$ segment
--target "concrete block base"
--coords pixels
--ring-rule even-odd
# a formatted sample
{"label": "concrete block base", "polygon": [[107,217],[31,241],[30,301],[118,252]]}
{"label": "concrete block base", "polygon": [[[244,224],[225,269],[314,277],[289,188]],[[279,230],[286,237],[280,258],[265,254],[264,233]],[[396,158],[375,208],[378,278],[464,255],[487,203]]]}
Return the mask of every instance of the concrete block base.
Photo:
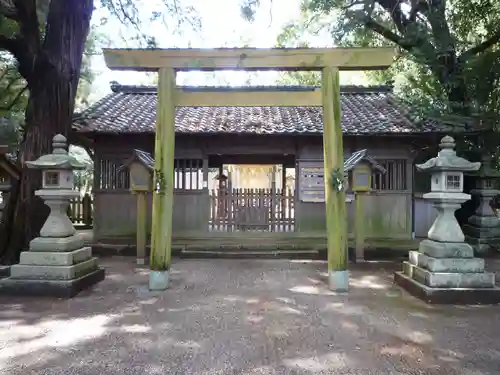
{"label": "concrete block base", "polygon": [[55,266],[68,266],[80,263],[89,260],[92,256],[91,247],[85,247],[69,252],[36,252],[30,251],[22,252],[20,256],[20,264],[24,265]]}
{"label": "concrete block base", "polygon": [[149,274],[149,289],[152,291],[162,291],[167,289],[169,284],[169,271],[155,271],[151,270]]}
{"label": "concrete block base", "polygon": [[495,304],[500,303],[500,288],[495,287],[489,288],[432,288],[421,283],[413,279],[402,272],[396,272],[394,276],[395,283],[400,286],[412,295],[431,304],[445,304],[468,305]]}
{"label": "concrete block base", "polygon": [[495,284],[495,277],[494,273],[484,272],[462,273],[452,272],[432,272],[428,270],[412,264],[409,262],[403,262],[403,270],[404,274],[421,283],[432,288],[493,288]]}
{"label": "concrete block base", "polygon": [[427,239],[422,240],[419,246],[419,252],[434,258],[474,258],[474,253],[473,249],[469,244],[465,243],[440,242]]}
{"label": "concrete block base", "polygon": [[344,271],[329,271],[328,277],[329,283],[329,287],[332,291],[339,292],[346,292],[348,291],[349,283],[349,275],[347,270],[342,270]]}
{"label": "concrete block base", "polygon": [[38,280],[69,280],[79,278],[88,273],[92,272],[98,268],[97,258],[91,258],[75,265],[65,266],[39,265],[19,264],[11,266],[10,278],[15,279]]}
{"label": "concrete block base", "polygon": [[83,290],[87,289],[105,279],[105,273],[104,269],[99,268],[78,278],[70,280],[33,280],[8,278],[0,280],[0,295],[21,296],[36,296],[62,298],[71,298],[75,296]]}
{"label": "concrete block base", "polygon": [[38,237],[33,239],[30,243],[29,247],[30,251],[37,252],[70,252],[81,248],[85,245],[83,239],[76,235],[71,235],[73,236],[59,238],[47,237]]}
{"label": "concrete block base", "polygon": [[496,252],[499,247],[500,249],[500,238],[498,237],[477,238],[466,235],[465,237],[465,241],[472,246],[475,255],[482,256],[486,255],[492,252]]}
{"label": "concrete block base", "polygon": [[413,265],[426,269],[432,272],[437,272],[472,273],[483,272],[485,268],[485,263],[484,259],[478,258],[433,258],[417,251],[409,251],[409,262]]}

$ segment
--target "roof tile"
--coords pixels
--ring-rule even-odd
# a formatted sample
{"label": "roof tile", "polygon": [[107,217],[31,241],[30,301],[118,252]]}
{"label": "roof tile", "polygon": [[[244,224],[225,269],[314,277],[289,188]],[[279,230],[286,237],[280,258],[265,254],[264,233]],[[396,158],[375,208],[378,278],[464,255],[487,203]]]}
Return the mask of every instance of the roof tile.
{"label": "roof tile", "polygon": [[[322,107],[177,107],[176,112],[176,133],[226,133],[249,134],[322,134]],[[362,87],[345,86],[341,88],[342,116],[342,127],[345,134],[357,135],[366,134],[411,133],[433,132],[441,130],[436,123],[428,122],[416,125],[411,122],[408,116],[408,110],[397,102],[388,86]],[[113,85],[113,92],[74,117],[74,127],[79,132],[120,133],[135,133],[154,132],[155,127],[157,98],[156,87]],[[310,90],[310,87],[294,87],[299,90]],[[220,88],[224,90],[230,90],[230,88]],[[276,90],[276,87],[266,88]]]}

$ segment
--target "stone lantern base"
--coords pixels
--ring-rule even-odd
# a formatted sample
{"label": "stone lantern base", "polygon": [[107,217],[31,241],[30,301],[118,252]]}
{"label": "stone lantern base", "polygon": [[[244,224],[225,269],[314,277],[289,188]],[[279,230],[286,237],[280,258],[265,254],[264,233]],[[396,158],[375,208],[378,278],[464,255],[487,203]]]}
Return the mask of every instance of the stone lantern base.
{"label": "stone lantern base", "polygon": [[10,277],[0,280],[0,294],[35,296],[45,296],[63,298],[71,298],[83,290],[103,280],[105,276],[105,270],[98,267],[97,258],[92,257],[91,247],[84,247],[83,240],[74,235],[69,237],[61,238],[38,237],[31,241],[29,251],[21,252],[20,263],[12,266],[10,270]]}
{"label": "stone lantern base", "polygon": [[474,258],[474,250],[468,243],[461,243],[439,242],[428,239],[421,241],[418,251],[410,251],[408,261],[403,262],[403,272],[395,272],[395,282],[413,295],[429,303],[438,304],[495,304],[500,303],[500,288],[495,287],[495,273],[485,272],[484,259]]}

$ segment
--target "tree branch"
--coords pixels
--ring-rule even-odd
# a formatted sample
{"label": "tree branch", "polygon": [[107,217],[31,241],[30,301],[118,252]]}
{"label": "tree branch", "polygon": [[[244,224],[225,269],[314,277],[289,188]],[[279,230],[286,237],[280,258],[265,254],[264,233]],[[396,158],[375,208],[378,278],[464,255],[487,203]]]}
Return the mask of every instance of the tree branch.
{"label": "tree branch", "polygon": [[406,27],[410,23],[401,9],[401,4],[400,0],[378,0],[379,5],[386,10],[393,21],[397,29],[400,33],[404,33]]}
{"label": "tree branch", "polygon": [[20,37],[25,40],[27,44],[27,48],[33,55],[37,55],[41,45],[40,36],[40,27],[38,19],[36,0],[13,0],[19,17],[18,21],[20,28]]}
{"label": "tree branch", "polygon": [[429,9],[429,7],[428,3],[424,0],[411,0],[411,9],[409,13],[408,20],[411,22],[415,22],[419,13]]}
{"label": "tree branch", "polygon": [[377,33],[388,40],[398,45],[402,48],[409,52],[416,46],[412,43],[407,42],[404,38],[398,35],[389,29],[376,22],[372,17],[366,17],[363,21],[366,27]]}
{"label": "tree branch", "polygon": [[7,18],[17,21],[18,21],[18,13],[16,8],[12,0],[0,0],[0,15],[2,15]]}
{"label": "tree branch", "polygon": [[475,55],[483,52],[493,46],[499,42],[500,42],[500,29],[487,39],[481,43],[475,46],[464,52],[460,55],[459,60],[460,61],[464,62]]}

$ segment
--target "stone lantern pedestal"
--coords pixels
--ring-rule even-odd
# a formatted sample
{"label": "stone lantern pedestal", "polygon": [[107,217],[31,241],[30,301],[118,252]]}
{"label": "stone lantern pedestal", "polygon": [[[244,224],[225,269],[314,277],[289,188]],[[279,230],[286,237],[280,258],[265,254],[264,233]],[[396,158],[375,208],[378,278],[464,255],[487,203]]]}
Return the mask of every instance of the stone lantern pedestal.
{"label": "stone lantern pedestal", "polygon": [[447,136],[442,139],[440,146],[441,150],[437,157],[417,166],[418,171],[427,171],[432,173],[431,192],[424,195],[424,199],[431,200],[439,214],[428,233],[428,238],[420,243],[418,251],[409,251],[409,261],[403,262],[403,272],[395,272],[395,282],[413,295],[422,299],[429,303],[466,304],[487,304],[500,303],[500,289],[495,287],[495,273],[485,272],[484,259],[474,258],[474,251],[471,245],[465,242],[465,237],[453,213],[464,203],[470,199],[470,194],[463,194],[463,172],[477,171],[480,167],[480,163],[472,163],[456,155],[453,138]]}
{"label": "stone lantern pedestal", "polygon": [[476,254],[481,255],[485,255],[496,248],[500,247],[500,218],[497,217],[490,204],[492,199],[500,193],[500,191],[494,188],[494,181],[500,179],[500,172],[493,167],[491,157],[485,156],[482,161],[482,165],[478,173],[473,175],[477,177],[475,189],[471,189],[471,195],[477,197],[480,203],[474,214],[468,219],[468,223],[464,227],[465,239],[473,248]]}
{"label": "stone lantern pedestal", "polygon": [[40,232],[40,236],[32,240],[29,245],[29,251],[22,252],[20,256],[20,263],[11,267],[9,278],[0,280],[0,294],[42,296],[50,296],[64,298],[69,298],[74,296],[79,292],[104,279],[105,274],[104,270],[98,267],[97,258],[92,257],[91,248],[84,246],[83,240],[76,235],[76,231],[67,214],[70,199],[80,194],[74,190],[73,170],[86,168],[66,152],[66,139],[61,135],[55,135],[53,142],[53,153],[41,157],[35,161],[26,163],[29,168],[37,168],[42,170],[43,178],[43,187],[34,193],[44,200],[45,204],[50,208],[50,213]]}

